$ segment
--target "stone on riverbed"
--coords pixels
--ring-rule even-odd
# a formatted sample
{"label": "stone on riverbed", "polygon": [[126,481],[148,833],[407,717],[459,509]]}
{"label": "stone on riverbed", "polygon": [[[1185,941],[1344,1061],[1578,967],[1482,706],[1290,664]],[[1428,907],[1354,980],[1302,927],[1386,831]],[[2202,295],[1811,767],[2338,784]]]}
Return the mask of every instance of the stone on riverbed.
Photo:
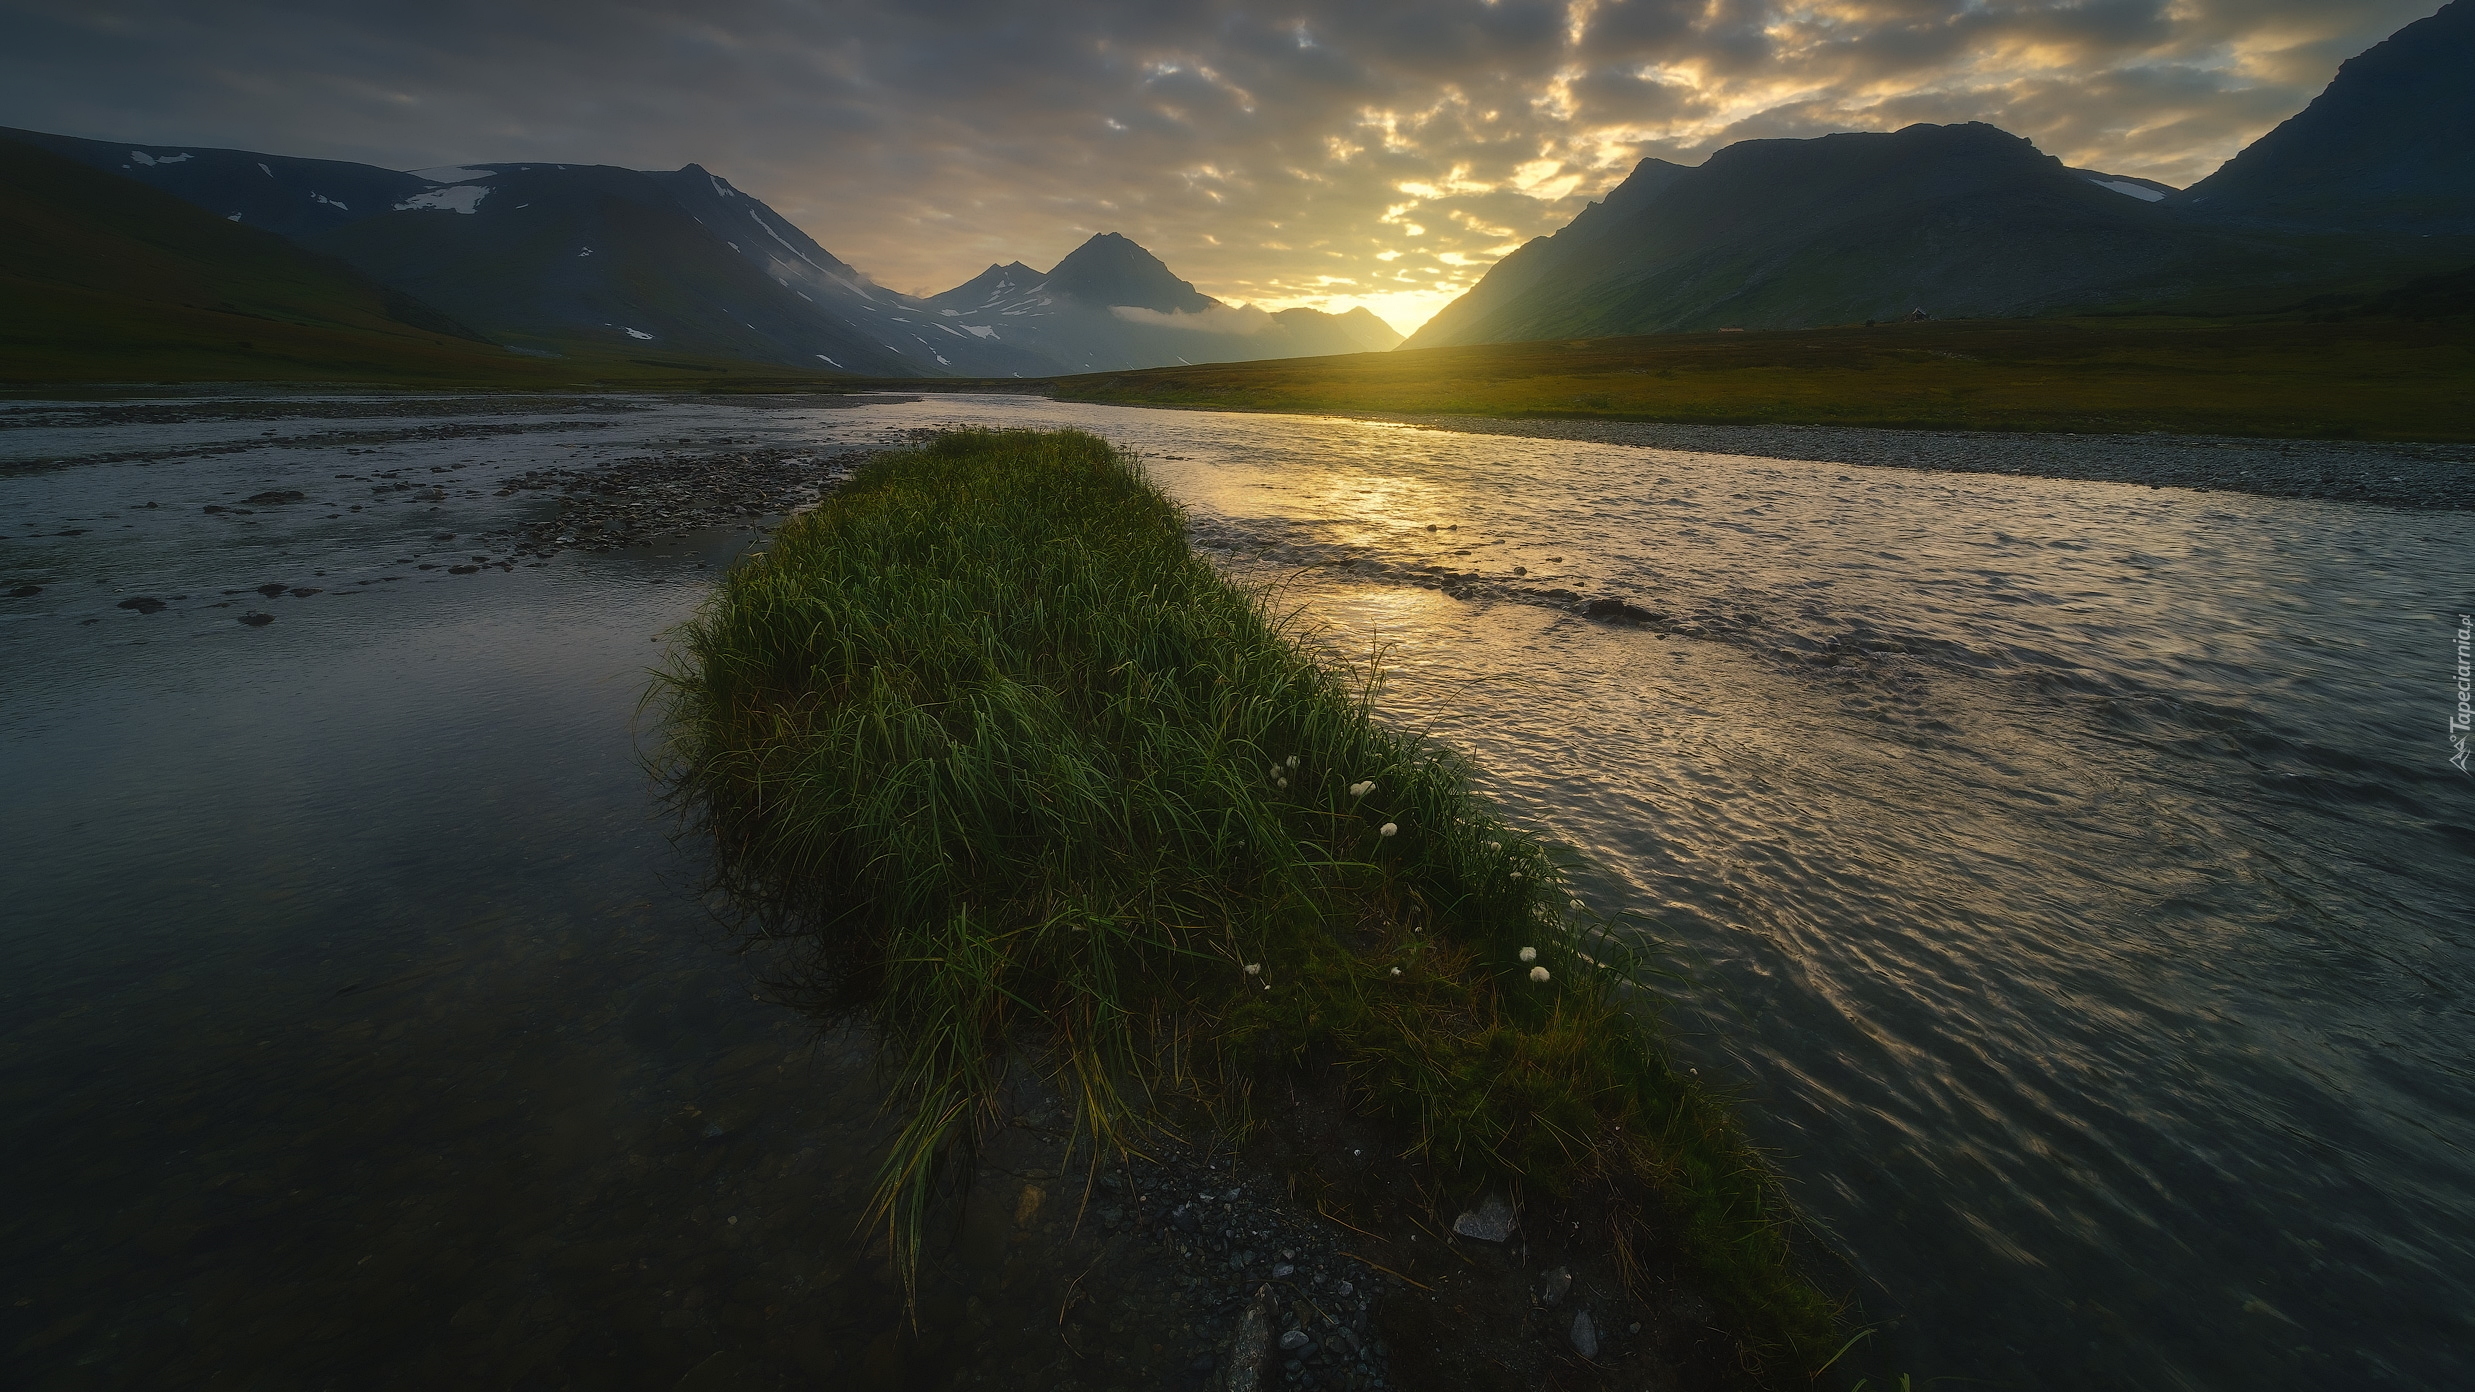
{"label": "stone on riverbed", "polygon": [[1559,1267],[1545,1273],[1537,1299],[1540,1307],[1551,1307],[1558,1303],[1569,1291],[1574,1280],[1569,1268]]}
{"label": "stone on riverbed", "polygon": [[1455,1221],[1453,1230],[1456,1235],[1496,1243],[1506,1242],[1511,1230],[1513,1215],[1506,1201],[1501,1196],[1489,1194],[1476,1209],[1462,1213]]}
{"label": "stone on riverbed", "polygon": [[1576,1352],[1585,1359],[1594,1359],[1599,1351],[1599,1342],[1589,1312],[1585,1309],[1577,1312],[1570,1330],[1570,1340]]}
{"label": "stone on riverbed", "polygon": [[1221,1364],[1221,1370],[1211,1383],[1212,1392],[1260,1392],[1265,1385],[1264,1372],[1271,1348],[1271,1324],[1274,1301],[1271,1286],[1261,1285],[1239,1320]]}

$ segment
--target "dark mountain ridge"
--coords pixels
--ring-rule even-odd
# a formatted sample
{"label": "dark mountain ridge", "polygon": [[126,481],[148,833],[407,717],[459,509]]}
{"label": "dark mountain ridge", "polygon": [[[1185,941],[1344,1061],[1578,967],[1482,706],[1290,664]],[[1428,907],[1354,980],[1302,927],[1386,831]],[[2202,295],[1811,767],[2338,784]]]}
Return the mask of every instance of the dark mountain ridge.
{"label": "dark mountain ridge", "polygon": [[2111,189],[1991,125],[1971,124],[1738,143],[1692,168],[1646,159],[1626,181],[1556,234],[1521,247],[1411,339],[1412,346],[1726,328],[1775,328],[1904,316],[1920,308],[1940,316],[2011,316],[2114,295],[2125,285],[2169,280],[2184,251],[2177,227],[2154,203]]}
{"label": "dark mountain ridge", "polygon": [[2359,294],[2475,261],[2475,0],[2459,0],[2350,62],[2314,104],[2190,190],[2063,165],[2023,139],[1979,123],[1732,144],[1691,169],[1653,158],[1559,232],[1518,249],[1409,340],[1415,347],[1736,328],[1789,328],[1909,316],[2003,317],[2075,310],[2174,306],[2194,313],[2268,309],[2337,294]]}
{"label": "dark mountain ridge", "polygon": [[350,267],[266,230],[235,224],[175,197],[20,141],[0,137],[0,243],[10,250],[0,269],[0,374],[18,380],[76,380],[119,375],[193,377],[205,372],[240,378],[294,377],[305,360],[375,377],[485,378],[507,355],[470,328]]}
{"label": "dark mountain ridge", "polygon": [[2343,229],[2380,229],[2421,234],[2475,234],[2475,2],[2457,0],[2344,63],[2327,88],[2308,105],[2171,202],[2200,217]]}

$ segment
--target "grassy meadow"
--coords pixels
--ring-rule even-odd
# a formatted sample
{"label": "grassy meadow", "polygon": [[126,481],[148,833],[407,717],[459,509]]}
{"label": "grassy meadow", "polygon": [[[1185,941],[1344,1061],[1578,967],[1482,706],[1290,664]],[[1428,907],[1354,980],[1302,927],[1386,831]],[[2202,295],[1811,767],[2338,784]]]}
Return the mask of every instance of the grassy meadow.
{"label": "grassy meadow", "polygon": [[2448,318],[2354,317],[2330,320],[2221,321],[2138,317],[1934,322],[1506,344],[1096,374],[1059,379],[1055,391],[1063,399],[1138,405],[1315,413],[1389,413],[1616,419],[1719,424],[1806,424],[1935,429],[2197,433],[2280,438],[2475,440],[2475,328],[2463,313]]}
{"label": "grassy meadow", "polygon": [[1312,656],[1257,595],[1232,586],[1189,550],[1179,510],[1108,444],[1082,433],[962,432],[878,461],[724,577],[654,687],[667,771],[684,807],[716,838],[722,882],[768,931],[810,940],[823,999],[872,1023],[907,1122],[882,1171],[878,1202],[901,1260],[914,1261],[939,1158],[990,1121],[1009,1058],[1038,1058],[1075,1102],[1080,1128],[1104,1148],[1143,1146],[1168,1117],[1201,1109],[1243,1132],[1250,1088],[1302,1069],[1340,1068],[1360,1109],[1381,1116],[1460,1194],[1490,1183],[1605,1202],[1619,1253],[1648,1242],[1682,1258],[1774,1371],[1826,1357],[1834,1314],[1789,1260],[1793,1214],[1723,1104],[1671,1066],[1628,978],[1628,954],[1576,910],[1553,854],[1476,798],[1459,757],[1378,722],[1357,679]]}

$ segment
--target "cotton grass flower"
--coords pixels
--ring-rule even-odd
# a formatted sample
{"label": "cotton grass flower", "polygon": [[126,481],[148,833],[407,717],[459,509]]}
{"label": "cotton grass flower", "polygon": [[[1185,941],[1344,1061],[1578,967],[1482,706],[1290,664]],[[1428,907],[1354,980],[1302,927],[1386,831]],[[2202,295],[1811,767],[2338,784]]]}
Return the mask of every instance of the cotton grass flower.
{"label": "cotton grass flower", "polygon": [[1390,969],[1390,976],[1397,979],[1402,976],[1402,969],[1396,966]]}
{"label": "cotton grass flower", "polygon": [[1242,966],[1244,973],[1249,976],[1259,976],[1261,973],[1261,963],[1253,963]]}
{"label": "cotton grass flower", "polygon": [[1354,799],[1362,798],[1373,790],[1377,784],[1371,779],[1351,784],[1348,790],[1350,797]]}
{"label": "cotton grass flower", "polygon": [[1534,966],[1529,973],[1530,980],[1536,983],[1545,983],[1550,980],[1550,973],[1547,967],[1541,966]]}
{"label": "cotton grass flower", "polygon": [[1294,754],[1287,757],[1285,765],[1288,769],[1295,770],[1300,764],[1300,757]]}
{"label": "cotton grass flower", "polygon": [[1399,829],[1397,823],[1388,822],[1379,827],[1379,837],[1390,838],[1396,836]]}
{"label": "cotton grass flower", "polygon": [[1538,955],[1535,946],[1525,946],[1520,949],[1518,954],[1519,960],[1525,963],[1534,962]]}

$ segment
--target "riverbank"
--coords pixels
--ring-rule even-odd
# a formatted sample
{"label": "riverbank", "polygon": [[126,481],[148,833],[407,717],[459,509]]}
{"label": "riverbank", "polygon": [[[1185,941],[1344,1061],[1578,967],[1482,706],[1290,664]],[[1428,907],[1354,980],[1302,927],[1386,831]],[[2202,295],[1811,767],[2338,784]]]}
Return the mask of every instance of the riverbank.
{"label": "riverbank", "polygon": [[1368,414],[1355,417],[1464,433],[1917,470],[2052,478],[2442,510],[2475,509],[2475,446],[2455,444],[2257,439],[2225,436],[2045,434],[1783,425],[1705,425],[1553,418],[1512,419],[1424,414]]}
{"label": "riverbank", "polygon": [[[1629,986],[1627,950],[1577,910],[1552,849],[1506,825],[1473,797],[1459,759],[1373,722],[1363,692],[1315,660],[1189,549],[1180,512],[1102,441],[1077,433],[963,432],[873,462],[725,578],[656,688],[681,803],[716,837],[720,881],[763,932],[813,941],[816,1004],[875,1025],[904,1128],[881,1173],[876,1218],[906,1263],[919,1249],[941,1167],[997,1118],[1010,1050],[1027,1049],[1060,1079],[1069,1129],[1106,1157],[1150,1153],[1172,1130],[1251,1140],[1287,1195],[1373,1241],[1411,1246],[1385,1225],[1472,1222],[1506,1245],[1524,1208],[1587,1234],[1622,1286],[1661,1308],[1708,1309],[1739,1363],[1783,1379],[1828,1357],[1833,1318],[1788,1249],[1793,1215],[1722,1103],[1668,1063]],[[1602,1351],[1593,1332],[1565,1329],[1573,1353]],[[1369,1155],[1408,1157],[1389,1180]],[[1323,1385],[1369,1385],[1350,1367]]]}

